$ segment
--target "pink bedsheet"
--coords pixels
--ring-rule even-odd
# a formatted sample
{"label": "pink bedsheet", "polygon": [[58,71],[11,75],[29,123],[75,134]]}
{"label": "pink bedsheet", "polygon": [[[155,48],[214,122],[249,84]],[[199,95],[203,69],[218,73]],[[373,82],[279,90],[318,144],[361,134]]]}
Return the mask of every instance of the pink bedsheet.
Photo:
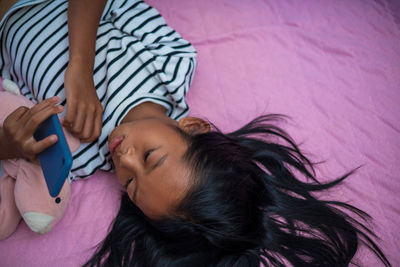
{"label": "pink bedsheet", "polygon": [[[284,126],[302,146],[314,161],[326,160],[317,170],[323,177],[334,178],[358,166],[363,166],[339,188],[327,196],[354,204],[371,214],[375,220],[371,226],[381,238],[381,245],[394,266],[400,266],[399,246],[400,202],[400,30],[400,5],[394,1],[332,0],[328,1],[260,0],[184,0],[150,0],[150,4],[157,8],[170,24],[198,49],[198,68],[188,99],[191,108],[191,115],[202,116],[212,121],[224,130],[232,130],[259,114],[270,112],[287,114],[293,118]],[[118,210],[119,186],[114,176],[106,173],[97,173],[90,180],[73,182],[71,201],[64,218],[50,233],[42,236],[30,232],[25,224],[21,223],[16,233],[6,240],[0,242],[0,266],[79,266],[93,253],[93,248],[105,235],[109,225]],[[361,251],[356,255],[362,266],[381,266],[368,251]]]}

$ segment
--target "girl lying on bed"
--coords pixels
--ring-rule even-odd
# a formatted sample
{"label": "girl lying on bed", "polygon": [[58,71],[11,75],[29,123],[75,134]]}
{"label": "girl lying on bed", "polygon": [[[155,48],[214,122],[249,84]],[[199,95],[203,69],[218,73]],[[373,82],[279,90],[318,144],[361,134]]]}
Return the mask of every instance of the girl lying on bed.
{"label": "girl lying on bed", "polygon": [[[306,158],[288,135],[274,124],[283,117],[276,115],[261,116],[234,132],[225,134],[201,119],[186,117],[188,108],[185,97],[194,73],[196,52],[192,46],[167,25],[158,12],[141,1],[82,1],[20,1],[6,14],[1,26],[1,76],[17,83],[23,95],[38,104],[31,109],[19,108],[8,117],[13,129],[4,127],[0,131],[1,159],[23,157],[34,160],[39,152],[56,141],[53,136],[36,143],[31,134],[40,122],[52,114],[64,112],[64,126],[83,142],[75,154],[69,181],[86,178],[98,170],[113,171],[124,189],[120,210],[108,235],[85,266],[259,266],[260,262],[268,265],[283,266],[287,261],[296,266],[348,266],[361,243],[365,245],[386,265],[391,265],[371,238],[375,235],[356,218],[368,218],[367,214],[352,206],[341,202],[317,200],[313,194],[336,186],[352,172],[329,183],[320,183],[315,176],[312,163]],[[9,132],[21,132],[22,139],[12,136]],[[29,130],[20,122],[32,121]],[[57,96],[65,110],[56,103],[53,96]]]}

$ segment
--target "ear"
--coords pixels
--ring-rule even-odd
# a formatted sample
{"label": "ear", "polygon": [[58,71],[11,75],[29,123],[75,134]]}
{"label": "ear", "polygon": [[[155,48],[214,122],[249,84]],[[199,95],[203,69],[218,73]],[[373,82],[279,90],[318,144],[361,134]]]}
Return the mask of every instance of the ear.
{"label": "ear", "polygon": [[181,119],[180,119],[178,123],[179,127],[184,131],[189,134],[199,134],[206,133],[210,131],[210,124],[207,122],[199,118],[193,117],[186,117]]}

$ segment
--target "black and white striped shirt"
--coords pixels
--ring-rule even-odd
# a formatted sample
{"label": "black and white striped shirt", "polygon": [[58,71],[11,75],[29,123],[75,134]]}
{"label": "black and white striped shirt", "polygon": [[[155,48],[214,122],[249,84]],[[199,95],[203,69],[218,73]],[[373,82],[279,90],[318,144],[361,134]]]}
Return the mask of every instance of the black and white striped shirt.
{"label": "black and white striped shirt", "polygon": [[[185,99],[196,65],[196,52],[192,45],[181,37],[178,33],[168,26],[158,11],[141,1],[129,0],[108,0],[100,21],[97,34],[94,70],[94,81],[97,93],[104,109],[102,134],[95,142],[82,144],[73,154],[73,164],[69,179],[83,178],[89,176],[99,169],[108,171],[112,169],[111,159],[107,144],[108,136],[130,109],[141,103],[149,101],[160,104],[167,108],[169,117],[178,119],[188,114],[188,106]],[[3,18],[0,27],[0,75],[15,82],[20,87],[21,93],[34,102],[38,102],[55,95],[59,96],[63,105],[66,103],[63,80],[69,57],[67,16],[68,0],[24,0],[14,5]]]}

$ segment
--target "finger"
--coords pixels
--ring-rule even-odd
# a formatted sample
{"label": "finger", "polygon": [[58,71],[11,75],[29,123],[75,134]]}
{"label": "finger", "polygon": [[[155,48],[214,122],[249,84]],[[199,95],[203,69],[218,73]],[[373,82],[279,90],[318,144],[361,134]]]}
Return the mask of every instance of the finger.
{"label": "finger", "polygon": [[76,111],[77,113],[76,107],[76,103],[72,100],[68,100],[67,98],[67,102],[66,106],[67,110],[66,115],[64,119],[64,124],[63,122],[64,127],[65,127],[72,132],[72,128],[74,120],[74,119],[76,116]]}
{"label": "finger", "polygon": [[25,124],[24,129],[25,136],[26,135],[32,135],[36,130],[41,123],[52,115],[62,112],[63,108],[62,106],[49,106],[45,108],[34,114],[32,114]]}
{"label": "finger", "polygon": [[34,106],[20,118],[20,123],[22,124],[26,124],[30,122],[30,120],[36,116],[36,114],[38,114],[49,108],[55,107],[57,103],[59,100],[59,98],[55,96],[55,97],[50,98],[46,99],[38,104],[37,104]]}
{"label": "finger", "polygon": [[36,155],[40,153],[57,142],[58,140],[58,136],[54,134],[53,134],[39,141],[34,142],[32,145],[31,149],[33,154]]}
{"label": "finger", "polygon": [[94,121],[95,122],[93,135],[95,136],[95,140],[96,139],[100,136],[102,128],[102,122],[103,114],[102,109],[96,113],[96,117]]}
{"label": "finger", "polygon": [[25,106],[20,106],[15,110],[6,118],[5,122],[8,121],[18,121],[25,113],[29,111],[29,108]]}
{"label": "finger", "polygon": [[100,135],[102,130],[102,126],[103,110],[101,106],[100,107],[96,109],[94,121],[93,131],[92,133],[92,137],[90,141],[90,142],[96,140]]}
{"label": "finger", "polygon": [[40,112],[44,109],[48,108],[50,106],[54,106],[59,102],[59,98],[57,96],[53,96],[55,97],[48,98],[37,104],[30,109],[30,112],[33,114]]}
{"label": "finger", "polygon": [[92,113],[94,112],[91,112],[86,116],[81,135],[81,141],[84,142],[88,142],[92,141],[93,137],[94,118],[96,116]]}
{"label": "finger", "polygon": [[73,133],[80,138],[81,138],[83,130],[83,126],[85,119],[86,115],[87,117],[88,115],[85,108],[81,105],[80,105],[77,110],[76,118],[75,119],[73,123],[72,130]]}

